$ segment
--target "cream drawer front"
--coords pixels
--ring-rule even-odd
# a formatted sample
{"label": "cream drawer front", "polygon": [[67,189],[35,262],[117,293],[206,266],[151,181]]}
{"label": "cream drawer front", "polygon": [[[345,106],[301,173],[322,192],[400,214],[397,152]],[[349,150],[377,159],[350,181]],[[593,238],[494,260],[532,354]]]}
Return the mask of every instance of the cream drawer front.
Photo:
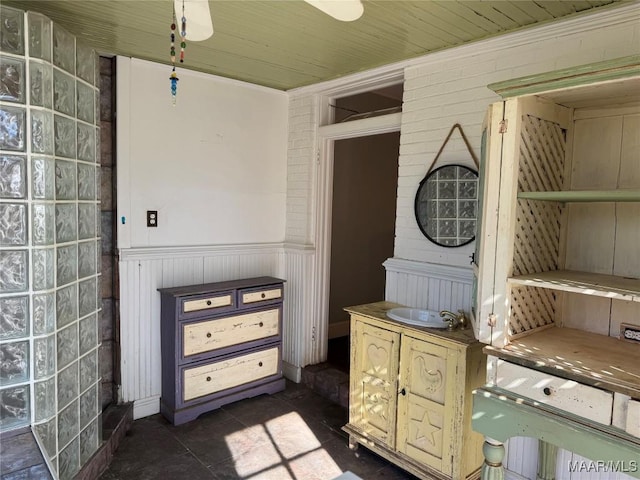
{"label": "cream drawer front", "polygon": [[274,309],[201,322],[185,324],[183,328],[183,356],[188,356],[263,338],[274,336],[279,333],[279,308]]}
{"label": "cream drawer front", "polygon": [[626,431],[632,435],[640,438],[640,401],[630,400],[627,407]]}
{"label": "cream drawer front", "polygon": [[610,425],[613,405],[613,394],[569,380],[561,378],[542,372],[499,360],[497,371],[497,386],[534,400],[566,411],[606,425]]}
{"label": "cream drawer front", "polygon": [[220,296],[215,296],[208,298],[202,298],[194,300],[183,301],[182,308],[183,313],[187,313],[229,306],[233,305],[233,299],[231,294]]}
{"label": "cream drawer front", "polygon": [[245,292],[241,294],[241,304],[247,304],[270,300],[277,299],[282,297],[282,288],[276,288],[261,290],[257,291]]}
{"label": "cream drawer front", "polygon": [[234,387],[270,376],[278,374],[278,360],[279,356],[278,347],[260,351],[202,366],[185,369],[183,375],[183,396],[185,401]]}

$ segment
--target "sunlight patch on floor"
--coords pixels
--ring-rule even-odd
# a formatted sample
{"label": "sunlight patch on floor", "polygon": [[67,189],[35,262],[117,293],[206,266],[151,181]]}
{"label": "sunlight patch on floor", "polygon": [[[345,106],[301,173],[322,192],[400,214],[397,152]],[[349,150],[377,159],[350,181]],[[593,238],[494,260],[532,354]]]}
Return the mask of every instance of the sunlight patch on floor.
{"label": "sunlight patch on floor", "polygon": [[227,435],[225,439],[227,446],[235,461],[235,469],[240,478],[250,480],[329,480],[341,475],[342,471],[325,449],[321,448],[321,443],[298,413],[292,412],[270,420],[263,424],[251,426],[243,430]]}

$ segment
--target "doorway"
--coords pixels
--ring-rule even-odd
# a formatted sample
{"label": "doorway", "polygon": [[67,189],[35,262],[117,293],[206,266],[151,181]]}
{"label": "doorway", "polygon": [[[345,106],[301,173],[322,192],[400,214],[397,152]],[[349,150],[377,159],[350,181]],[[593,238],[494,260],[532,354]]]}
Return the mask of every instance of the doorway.
{"label": "doorway", "polygon": [[382,262],[393,256],[395,229],[398,173],[399,131],[382,134],[338,140],[334,144],[329,295],[328,336],[327,359],[329,363],[348,373],[349,365],[349,316],[343,307],[383,300],[385,295],[385,272]]}

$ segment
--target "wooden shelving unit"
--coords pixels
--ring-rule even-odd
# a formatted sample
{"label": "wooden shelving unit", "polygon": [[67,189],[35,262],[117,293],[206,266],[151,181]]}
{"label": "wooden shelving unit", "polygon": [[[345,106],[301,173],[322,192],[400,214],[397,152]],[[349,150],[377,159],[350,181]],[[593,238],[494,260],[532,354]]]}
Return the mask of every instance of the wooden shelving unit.
{"label": "wooden shelving unit", "polygon": [[640,190],[582,190],[580,191],[522,191],[517,193],[517,198],[522,199],[545,201],[568,202],[640,202]]}

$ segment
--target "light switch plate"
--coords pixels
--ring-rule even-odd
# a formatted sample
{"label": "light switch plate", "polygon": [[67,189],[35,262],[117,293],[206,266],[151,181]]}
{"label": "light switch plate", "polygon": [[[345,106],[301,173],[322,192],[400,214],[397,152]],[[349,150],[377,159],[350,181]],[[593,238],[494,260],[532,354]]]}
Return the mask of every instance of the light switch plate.
{"label": "light switch plate", "polygon": [[627,341],[638,343],[640,343],[640,326],[624,323],[622,323],[620,327],[620,338]]}

